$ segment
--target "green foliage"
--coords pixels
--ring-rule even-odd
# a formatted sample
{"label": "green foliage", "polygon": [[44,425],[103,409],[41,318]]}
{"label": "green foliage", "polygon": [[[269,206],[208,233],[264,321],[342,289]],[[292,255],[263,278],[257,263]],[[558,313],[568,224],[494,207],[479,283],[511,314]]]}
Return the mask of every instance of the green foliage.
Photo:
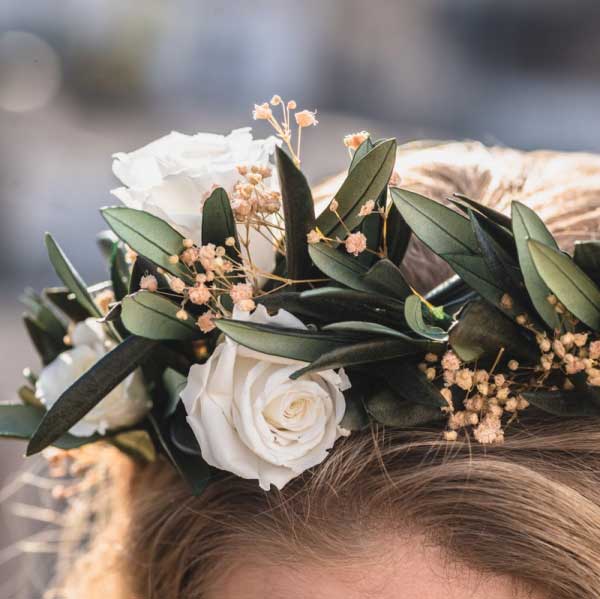
{"label": "green foliage", "polygon": [[95,302],[87,287],[58,244],[50,234],[46,234],[45,240],[49,258],[57,274],[64,284],[75,297],[81,306],[88,312],[89,316],[96,317],[101,317],[102,315],[99,308]]}
{"label": "green foliage", "polygon": [[314,204],[311,191],[305,176],[296,166],[288,155],[282,149],[276,148],[278,174],[281,186],[282,200],[284,213],[287,277],[294,280],[301,280],[311,278],[313,267],[308,252],[307,235],[315,225],[315,219]]}
{"label": "green foliage", "polygon": [[471,362],[477,360],[494,360],[502,348],[506,357],[518,359],[536,363],[539,357],[539,351],[534,339],[525,329],[514,322],[485,302],[481,301],[473,301],[466,305],[460,315],[458,322],[450,329],[449,336],[450,345],[457,355],[465,362]]}
{"label": "green foliage", "polygon": [[600,282],[600,241],[594,241],[580,241],[575,243],[573,259],[576,264],[598,285]]}
{"label": "green foliage", "polygon": [[600,291],[594,283],[573,261],[570,257],[560,251],[533,240],[529,240],[528,248],[535,267],[541,279],[571,313],[595,331],[600,330]]}
{"label": "green foliage", "polygon": [[39,326],[36,321],[26,315],[23,320],[27,331],[32,342],[36,350],[42,361],[43,365],[47,365],[54,361],[59,354],[69,349],[65,344],[62,337],[55,337]]}
{"label": "green foliage", "polygon": [[181,320],[176,317],[181,307],[165,297],[158,294],[145,291],[141,291],[125,298],[122,303],[121,319],[125,327],[131,334],[155,340],[191,340],[200,338],[202,334],[196,325],[194,320],[191,316],[186,320]]}
{"label": "green foliage", "polygon": [[512,205],[512,228],[517,248],[520,267],[529,296],[538,314],[551,329],[559,327],[559,319],[553,307],[548,303],[547,298],[550,294],[550,290],[539,275],[532,258],[528,240],[535,240],[558,251],[556,242],[544,224],[534,211],[519,202],[514,201]]}
{"label": "green foliage", "polygon": [[215,322],[218,328],[228,336],[238,343],[251,349],[271,355],[307,362],[312,362],[318,359],[321,355],[345,346],[356,339],[356,335],[345,335],[309,330],[293,329],[226,319],[220,319]]}
{"label": "green foliage", "polygon": [[144,338],[131,336],[108,353],[61,395],[57,401],[44,416],[28,445],[27,455],[32,455],[41,451],[52,444],[77,423],[129,375],[148,359],[157,346],[156,342]]}
{"label": "green foliage", "polygon": [[412,330],[420,336],[434,341],[445,342],[448,340],[448,332],[439,326],[426,323],[423,312],[426,311],[433,316],[427,307],[423,303],[419,297],[413,294],[406,298],[404,314],[407,323]]}
{"label": "green foliage", "polygon": [[389,387],[385,386],[380,388],[368,397],[367,404],[367,409],[372,418],[379,423],[388,426],[405,429],[409,429],[431,423],[437,422],[443,419],[444,415],[438,407],[433,407],[411,402],[404,399],[393,392]]}
{"label": "green foliage", "polygon": [[600,416],[600,405],[593,402],[583,394],[576,391],[565,391],[557,390],[555,391],[536,391],[526,392],[521,395],[532,405],[545,412],[563,418]]}
{"label": "green foliage", "polygon": [[317,218],[316,226],[328,237],[346,237],[346,228],[353,231],[361,222],[363,217],[359,216],[360,209],[367,200],[376,199],[387,185],[395,163],[396,142],[393,138],[377,144],[352,167],[348,176],[334,197],[338,203],[338,214],[343,219],[345,226],[340,223],[336,214],[327,209]]}
{"label": "green foliage", "polygon": [[[217,246],[224,246],[226,250],[226,254],[235,261],[239,261],[240,250],[235,219],[229,198],[226,192],[223,188],[216,188],[202,206],[202,245],[212,243]],[[235,246],[230,246],[225,245],[225,241],[230,237],[235,240]]]}
{"label": "green foliage", "polygon": [[194,280],[193,274],[187,266],[180,261],[175,264],[171,263],[169,259],[173,256],[179,256],[184,249],[183,244],[184,237],[166,222],[147,212],[124,207],[111,207],[102,209],[102,216],[118,237],[136,252],[172,274],[193,285]]}

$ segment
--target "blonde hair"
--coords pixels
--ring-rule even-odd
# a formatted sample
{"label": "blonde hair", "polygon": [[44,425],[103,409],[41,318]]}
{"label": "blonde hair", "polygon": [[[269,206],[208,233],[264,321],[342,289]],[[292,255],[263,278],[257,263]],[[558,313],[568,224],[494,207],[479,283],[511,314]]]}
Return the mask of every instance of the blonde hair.
{"label": "blonde hair", "polygon": [[[389,531],[420,534],[454,558],[484,572],[507,575],[556,599],[600,597],[600,419],[555,420],[532,412],[509,428],[503,445],[488,447],[470,444],[468,438],[449,444],[440,439],[440,430],[395,431],[375,426],[340,441],[323,464],[288,484],[282,491],[262,492],[256,483],[225,475],[209,485],[203,496],[194,498],[172,467],[161,459],[143,468],[110,451],[110,481],[106,502],[96,498],[93,509],[109,515],[77,565],[67,556],[64,591],[58,596],[70,599],[106,597],[109,583],[113,599],[203,599],[237,562],[259,556],[281,564],[292,558],[332,562],[364,557],[365,539]],[[600,211],[600,157],[584,154],[526,153],[469,142],[403,146],[399,151],[397,169],[402,179],[401,185],[439,199],[458,191],[505,212],[514,197],[538,210],[565,248],[576,239],[595,237]],[[420,261],[433,259],[415,242],[408,251],[412,274],[424,287],[436,282],[421,275]],[[317,199],[330,198],[339,181],[333,180],[318,190]],[[107,465],[105,450],[98,450],[98,462]]]}

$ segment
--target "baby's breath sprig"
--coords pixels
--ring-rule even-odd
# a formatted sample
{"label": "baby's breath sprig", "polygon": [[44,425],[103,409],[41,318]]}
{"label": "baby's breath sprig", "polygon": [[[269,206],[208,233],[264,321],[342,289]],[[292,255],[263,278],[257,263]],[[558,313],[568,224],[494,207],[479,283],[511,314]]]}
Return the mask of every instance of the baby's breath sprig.
{"label": "baby's breath sprig", "polygon": [[[286,102],[278,95],[274,95],[269,102],[265,102],[259,105],[255,104],[252,117],[256,120],[266,120],[272,126],[276,133],[283,141],[288,149],[293,160],[296,166],[300,166],[301,162],[300,158],[301,140],[302,129],[308,127],[317,125],[316,111],[302,110],[297,112],[297,103],[293,99]],[[297,127],[297,139],[296,146],[294,149],[291,121],[292,113]],[[274,116],[272,107],[281,106],[282,110],[282,120],[278,121]]]}

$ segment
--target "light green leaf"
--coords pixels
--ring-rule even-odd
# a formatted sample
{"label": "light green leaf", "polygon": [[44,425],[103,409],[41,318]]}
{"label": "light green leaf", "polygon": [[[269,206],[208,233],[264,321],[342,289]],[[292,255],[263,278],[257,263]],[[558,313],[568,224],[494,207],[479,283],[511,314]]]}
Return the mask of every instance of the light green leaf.
{"label": "light green leaf", "polygon": [[178,320],[177,315],[181,307],[160,294],[141,291],[125,298],[122,303],[121,319],[128,331],[135,335],[149,339],[160,340],[190,340],[200,338],[202,334],[196,325],[194,320],[190,315],[186,321]]}
{"label": "light green leaf", "polygon": [[64,284],[75,296],[79,304],[86,309],[90,316],[101,318],[102,314],[85,284],[58,244],[50,234],[46,234],[45,241],[48,252],[49,258],[57,274]]}
{"label": "light green leaf", "polygon": [[572,314],[591,328],[596,331],[600,329],[600,291],[590,278],[576,265],[570,257],[555,249],[533,240],[529,240],[528,247],[535,267],[542,280]]}
{"label": "light green leaf", "polygon": [[535,267],[528,245],[528,239],[534,240],[558,251],[556,242],[542,221],[534,211],[520,202],[512,201],[512,227],[518,254],[519,263],[527,291],[536,310],[548,327],[554,329],[560,326],[559,318],[553,307],[547,301],[550,291]]}
{"label": "light green leaf", "polygon": [[424,305],[420,298],[413,294],[406,298],[405,303],[405,310],[404,312],[406,321],[413,331],[423,337],[440,342],[446,342],[449,334],[440,327],[426,323],[423,314]]}
{"label": "light green leaf", "polygon": [[194,279],[193,274],[187,266],[181,262],[172,265],[168,258],[175,255],[179,256],[184,249],[183,244],[184,237],[166,222],[147,212],[124,207],[110,207],[102,209],[102,215],[108,224],[117,235],[135,251],[172,274],[181,278],[191,284]]}
{"label": "light green leaf", "polygon": [[[395,163],[396,153],[396,142],[393,138],[377,144],[353,167],[348,176],[335,196],[338,203],[338,213],[349,230],[355,229],[364,218],[359,216],[361,206],[368,200],[376,200],[382,191],[387,185]],[[335,213],[327,209],[317,219],[317,226],[327,237],[345,237],[346,229],[339,221]]]}

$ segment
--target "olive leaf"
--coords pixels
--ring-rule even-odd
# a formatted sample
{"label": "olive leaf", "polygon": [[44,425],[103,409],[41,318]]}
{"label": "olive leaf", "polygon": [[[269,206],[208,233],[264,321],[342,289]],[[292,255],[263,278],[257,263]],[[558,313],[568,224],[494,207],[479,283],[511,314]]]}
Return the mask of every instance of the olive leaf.
{"label": "olive leaf", "polygon": [[393,138],[377,144],[353,166],[348,176],[335,196],[338,206],[337,212],[345,224],[341,224],[335,213],[327,208],[317,219],[317,225],[326,237],[344,237],[347,230],[353,230],[359,225],[363,217],[359,216],[360,209],[367,200],[376,200],[388,183],[395,163],[396,149],[396,142]]}
{"label": "olive leaf", "polygon": [[600,291],[594,283],[573,261],[570,257],[560,251],[533,240],[528,240],[528,248],[535,267],[539,275],[545,284],[572,314],[591,328],[596,331],[600,329]]}
{"label": "olive leaf", "polygon": [[440,342],[447,342],[449,333],[440,327],[426,323],[423,314],[423,310],[426,309],[421,299],[417,296],[413,294],[406,298],[405,303],[405,318],[407,323],[412,330],[419,335],[428,339]]}
{"label": "olive leaf", "polygon": [[591,401],[586,396],[575,391],[568,391],[557,390],[553,391],[534,391],[521,393],[528,402],[541,410],[553,415],[566,418],[573,417],[600,416],[600,406]]}
{"label": "olive leaf", "polygon": [[268,354],[311,363],[323,354],[347,345],[356,340],[356,335],[351,336],[310,330],[293,329],[226,319],[219,319],[214,322],[220,330],[236,342],[253,350]]}
{"label": "olive leaf", "polygon": [[44,288],[43,294],[43,298],[56,308],[69,319],[76,323],[84,320],[89,317],[89,313],[77,300],[76,296],[70,290],[65,287]]}
{"label": "olive leaf", "polygon": [[385,228],[385,241],[384,248],[387,253],[387,258],[396,265],[400,265],[408,248],[412,233],[411,229],[394,204],[389,205]]}
{"label": "olive leaf", "polygon": [[164,420],[159,423],[152,414],[148,416],[153,431],[165,454],[183,478],[188,484],[193,495],[197,496],[201,494],[209,483],[211,479],[211,472],[207,463],[199,456],[186,454],[176,447],[171,439],[169,427],[169,420]]}
{"label": "olive leaf", "polygon": [[519,326],[497,309],[483,301],[472,301],[466,305],[461,313],[458,322],[449,330],[449,344],[458,356],[465,362],[470,362],[483,359],[494,360],[501,349],[505,350],[503,356],[535,363],[539,358],[539,352],[535,341],[527,330]]}
{"label": "olive leaf", "polygon": [[39,326],[36,321],[26,315],[23,319],[26,329],[33,344],[42,361],[43,365],[46,366],[55,360],[58,356],[69,348],[65,344],[62,338],[55,337]]}
{"label": "olive leaf", "polygon": [[44,416],[35,432],[31,438],[27,448],[27,455],[32,455],[41,451],[52,444],[87,414],[128,376],[149,358],[156,348],[157,342],[139,337],[130,336],[103,357],[64,392],[57,401]]}
{"label": "olive leaf", "polygon": [[533,210],[518,201],[512,201],[512,228],[517,248],[519,262],[525,285],[530,298],[537,312],[549,328],[555,329],[561,325],[553,306],[548,303],[547,298],[550,294],[550,290],[539,275],[532,258],[528,244],[529,239],[537,241],[554,249],[559,250],[556,242],[542,221]]}
{"label": "olive leaf", "polygon": [[85,284],[58,244],[48,232],[45,237],[45,241],[50,261],[59,277],[67,288],[74,294],[79,304],[88,312],[89,316],[101,318],[102,314]]}
{"label": "olive leaf", "polygon": [[442,420],[445,416],[439,408],[419,404],[408,401],[404,399],[387,387],[382,387],[370,396],[366,403],[367,410],[373,419],[382,424],[391,427],[408,429],[434,422]]}
{"label": "olive leaf", "polygon": [[143,462],[153,463],[156,460],[157,454],[155,446],[149,434],[146,430],[133,430],[116,434],[109,439],[111,443],[124,453],[134,458]]}
{"label": "olive leaf", "polygon": [[27,313],[31,320],[35,322],[38,327],[54,338],[62,339],[66,333],[66,326],[47,305],[45,298],[41,297],[31,289],[26,289],[20,298],[21,303],[25,305]]}
{"label": "olive leaf", "polygon": [[[231,206],[230,200],[225,190],[219,187],[214,190],[204,204],[202,208],[202,244],[212,243],[217,246],[224,246],[229,257],[237,262],[239,260],[240,250],[235,219]],[[228,238],[233,238],[235,242],[233,246],[226,245],[225,243]]]}
{"label": "olive leaf", "polygon": [[116,301],[121,301],[126,294],[127,296],[130,276],[129,269],[121,246],[118,242],[113,245],[113,249],[110,258],[110,275],[112,286]]}
{"label": "olive leaf", "polygon": [[311,278],[312,268],[312,263],[308,252],[307,235],[315,225],[315,217],[314,204],[311,191],[305,176],[284,151],[279,146],[276,150],[278,174],[281,186],[282,201],[284,213],[287,274],[288,278],[296,281]]}
{"label": "olive leaf", "polygon": [[169,260],[173,256],[178,256],[182,253],[184,237],[170,225],[161,219],[145,211],[124,207],[108,207],[101,210],[102,216],[119,238],[127,244],[136,252],[172,274],[181,278],[190,283],[194,282],[193,274],[187,266],[180,261],[174,264]]}
{"label": "olive leaf", "polygon": [[[377,363],[427,351],[425,343],[403,336],[398,339],[396,335],[394,338],[386,338],[374,339],[346,345],[324,353],[318,358],[305,367],[294,372],[289,378],[296,379],[308,373],[377,362]],[[357,331],[355,329],[344,329],[349,330]]]}
{"label": "olive leaf", "polygon": [[257,298],[257,302],[272,310],[284,309],[294,314],[321,322],[328,322],[364,320],[394,327],[401,327],[405,325],[403,315],[403,305],[400,301],[377,294],[333,287],[323,287],[302,292],[283,292],[267,295]]}
{"label": "olive leaf", "polygon": [[141,291],[125,298],[122,303],[121,320],[128,331],[134,335],[156,340],[191,340],[199,338],[203,335],[196,325],[194,320],[189,314],[186,320],[178,319],[177,314],[180,310],[180,306],[160,294],[145,291]]}
{"label": "olive leaf", "polygon": [[579,241],[575,242],[573,260],[596,284],[600,283],[600,241],[592,240],[590,241]]}
{"label": "olive leaf", "polygon": [[335,281],[357,291],[374,292],[399,299],[403,299],[412,292],[405,280],[399,268],[394,265],[390,260],[384,259],[379,260],[369,268],[355,258],[343,253],[339,250],[324,243],[309,244],[309,254],[313,262],[321,272]]}

